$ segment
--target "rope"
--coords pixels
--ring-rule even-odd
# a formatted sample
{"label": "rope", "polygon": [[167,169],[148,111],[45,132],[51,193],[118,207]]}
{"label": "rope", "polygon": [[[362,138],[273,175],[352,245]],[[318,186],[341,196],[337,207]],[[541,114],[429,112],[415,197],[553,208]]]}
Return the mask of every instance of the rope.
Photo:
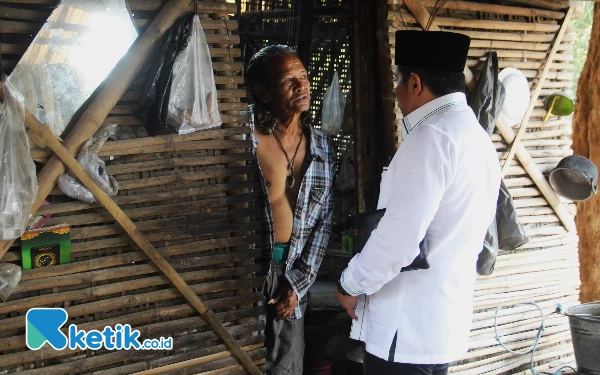
{"label": "rope", "polygon": [[561,367],[553,373],[545,372],[537,373],[535,369],[534,360],[536,350],[540,339],[545,329],[545,322],[547,318],[554,314],[563,314],[562,304],[558,304],[556,309],[552,312],[546,315],[545,316],[540,306],[534,303],[529,302],[515,305],[516,306],[524,306],[528,305],[536,307],[540,312],[542,320],[536,336],[531,346],[526,351],[515,351],[508,348],[501,340],[498,334],[498,313],[503,309],[507,307],[501,306],[496,309],[494,330],[495,332],[495,338],[502,347],[509,352],[516,355],[526,355],[531,353],[530,370],[533,375],[545,374],[550,375],[560,375],[560,373],[566,369],[570,369],[576,373],[578,372],[572,367],[567,365]]}

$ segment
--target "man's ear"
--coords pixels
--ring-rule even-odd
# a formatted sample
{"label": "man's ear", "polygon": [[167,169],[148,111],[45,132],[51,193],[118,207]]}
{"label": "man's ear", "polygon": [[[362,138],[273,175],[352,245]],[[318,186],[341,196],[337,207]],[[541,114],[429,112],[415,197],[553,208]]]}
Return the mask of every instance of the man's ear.
{"label": "man's ear", "polygon": [[263,85],[259,84],[255,86],[254,91],[258,99],[259,100],[263,103],[265,103],[265,104],[269,102],[269,97],[267,89]]}
{"label": "man's ear", "polygon": [[413,94],[416,96],[420,95],[423,91],[424,88],[422,82],[420,78],[417,74],[413,73],[411,75],[410,85],[409,89],[412,90]]}

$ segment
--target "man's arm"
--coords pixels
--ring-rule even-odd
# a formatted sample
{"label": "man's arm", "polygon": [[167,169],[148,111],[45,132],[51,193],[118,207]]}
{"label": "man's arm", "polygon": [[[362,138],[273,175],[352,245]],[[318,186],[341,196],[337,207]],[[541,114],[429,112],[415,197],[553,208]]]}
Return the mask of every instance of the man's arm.
{"label": "man's arm", "polygon": [[330,239],[333,216],[333,207],[334,203],[333,188],[333,183],[328,187],[329,191],[327,195],[324,199],[320,216],[307,241],[300,257],[295,263],[292,269],[288,272],[285,275],[290,285],[296,294],[299,300],[304,296],[317,277],[318,270],[325,255],[326,248]]}
{"label": "man's arm", "polygon": [[391,179],[392,186],[386,212],[369,239],[363,250],[352,259],[342,275],[340,282],[344,290],[351,296],[374,293],[400,273],[401,268],[410,264],[419,253],[419,245],[436,213],[446,189],[451,182],[455,165],[455,147],[450,137],[442,131],[432,126],[424,125],[403,142],[393,162],[393,169]]}

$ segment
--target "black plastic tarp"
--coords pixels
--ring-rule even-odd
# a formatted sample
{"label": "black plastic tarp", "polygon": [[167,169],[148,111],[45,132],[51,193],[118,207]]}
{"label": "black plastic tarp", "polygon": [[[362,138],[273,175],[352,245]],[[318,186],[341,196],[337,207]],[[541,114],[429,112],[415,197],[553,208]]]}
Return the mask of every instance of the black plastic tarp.
{"label": "black plastic tarp", "polygon": [[[477,272],[481,275],[490,275],[494,268],[499,249],[506,250],[512,250],[528,242],[529,238],[519,221],[513,200],[506,186],[502,180],[498,198],[496,216],[487,231],[482,250],[479,255],[477,263]],[[498,62],[497,53],[493,52],[488,52],[484,67],[480,75],[477,89],[470,98],[469,103],[483,128],[491,135],[495,128],[495,124],[505,98],[505,91],[498,77]]]}

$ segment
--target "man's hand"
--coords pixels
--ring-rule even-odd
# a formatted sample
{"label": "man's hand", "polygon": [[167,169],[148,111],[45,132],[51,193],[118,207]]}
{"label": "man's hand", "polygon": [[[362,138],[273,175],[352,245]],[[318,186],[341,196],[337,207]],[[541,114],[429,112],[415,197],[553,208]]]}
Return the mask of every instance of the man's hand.
{"label": "man's hand", "polygon": [[281,320],[288,319],[292,315],[297,304],[298,300],[297,296],[293,289],[289,285],[286,284],[282,285],[274,299],[268,300],[268,304],[274,305],[275,312],[278,319]]}
{"label": "man's hand", "polygon": [[359,296],[347,296],[342,294],[336,286],[336,295],[338,299],[338,300],[341,304],[346,310],[350,317],[354,320],[358,320],[358,318],[355,313],[354,309],[357,303],[358,297]]}

